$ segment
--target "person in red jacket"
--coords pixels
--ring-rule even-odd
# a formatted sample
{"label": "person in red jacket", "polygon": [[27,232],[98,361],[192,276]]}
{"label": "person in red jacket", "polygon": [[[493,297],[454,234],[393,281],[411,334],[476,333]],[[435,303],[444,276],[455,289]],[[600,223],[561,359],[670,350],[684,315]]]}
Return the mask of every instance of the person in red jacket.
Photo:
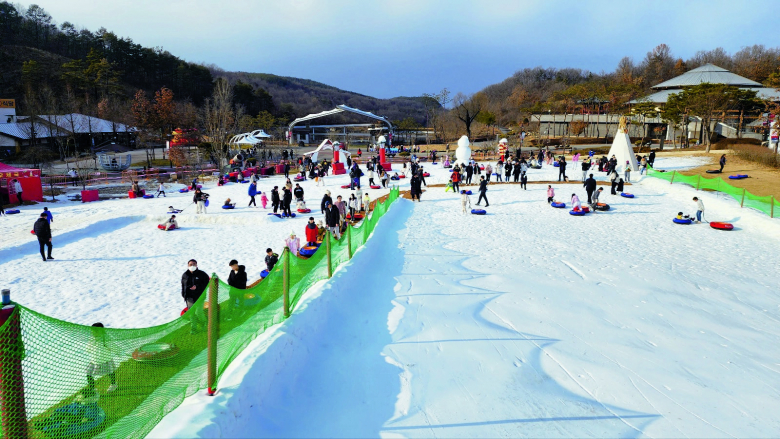
{"label": "person in red jacket", "polygon": [[318,228],[314,221],[314,217],[310,217],[306,226],[305,230],[305,234],[307,242],[307,246],[311,246],[316,245],[317,238],[318,234]]}
{"label": "person in red jacket", "polygon": [[457,165],[456,165],[452,173],[451,178],[452,184],[454,191],[456,194],[460,192],[459,188],[459,184],[461,180],[461,177],[460,170]]}

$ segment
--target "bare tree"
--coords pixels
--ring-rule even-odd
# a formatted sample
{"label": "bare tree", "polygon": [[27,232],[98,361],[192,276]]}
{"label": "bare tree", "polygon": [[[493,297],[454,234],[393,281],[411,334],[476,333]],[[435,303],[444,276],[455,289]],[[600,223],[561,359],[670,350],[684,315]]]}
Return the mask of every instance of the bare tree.
{"label": "bare tree", "polygon": [[477,93],[471,96],[468,96],[462,93],[458,93],[453,100],[453,110],[458,119],[465,125],[467,136],[471,139],[471,127],[473,122],[479,115],[485,103],[485,96],[481,93]]}
{"label": "bare tree", "polygon": [[243,107],[233,105],[233,92],[230,83],[224,78],[218,78],[211,98],[205,100],[201,113],[202,125],[204,129],[204,133],[211,145],[211,153],[220,171],[225,164],[228,152],[228,143],[230,139],[237,131],[243,115]]}

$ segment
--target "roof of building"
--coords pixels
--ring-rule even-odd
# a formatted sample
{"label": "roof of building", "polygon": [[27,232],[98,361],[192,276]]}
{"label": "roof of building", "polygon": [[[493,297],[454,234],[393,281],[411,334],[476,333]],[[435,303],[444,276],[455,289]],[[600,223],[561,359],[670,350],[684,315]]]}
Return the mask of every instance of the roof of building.
{"label": "roof of building", "polygon": [[19,139],[26,140],[30,139],[30,122],[16,122],[14,123],[10,123],[0,124],[0,134]]}
{"label": "roof of building", "polygon": [[[670,94],[681,93],[681,89],[666,89],[635,100],[630,101],[629,103],[634,104],[641,102],[666,103]],[[778,89],[767,87],[762,87],[758,88],[754,87],[741,87],[739,89],[756,91],[759,99],[774,101],[780,101],[780,92]]]}
{"label": "roof of building", "polygon": [[27,171],[28,169],[17,168],[13,166],[0,162],[0,172],[18,172]]}
{"label": "roof of building", "polygon": [[77,113],[72,113],[63,115],[41,115],[40,118],[66,131],[78,134],[97,133],[107,133],[132,131],[133,128],[121,123],[111,121]]}
{"label": "roof of building", "polygon": [[702,83],[723,84],[745,87],[762,87],[762,84],[757,82],[733,73],[727,70],[712,64],[705,64],[705,65],[689,71],[681,75],[656,85],[650,88],[658,90],[673,88],[681,88],[685,86],[694,86]]}

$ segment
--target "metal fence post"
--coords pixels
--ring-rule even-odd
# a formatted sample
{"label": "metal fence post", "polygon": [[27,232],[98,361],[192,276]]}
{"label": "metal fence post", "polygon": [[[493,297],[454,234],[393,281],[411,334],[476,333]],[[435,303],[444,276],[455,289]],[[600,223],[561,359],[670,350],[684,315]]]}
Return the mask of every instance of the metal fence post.
{"label": "metal fence post", "polygon": [[744,202],[746,190],[747,189],[743,188],[743,191],[741,203],[741,207],[745,206],[744,205]]}
{"label": "metal fence post", "polygon": [[283,294],[284,314],[285,318],[290,317],[289,299],[290,277],[290,252],[286,247],[284,252],[283,271]]}
{"label": "metal fence post", "polygon": [[2,414],[2,435],[3,439],[19,438],[26,439],[28,435],[28,430],[25,405],[22,360],[24,356],[24,348],[21,335],[21,326],[20,307],[10,302],[10,289],[2,289],[2,308],[0,312],[0,326],[6,326],[4,336],[0,343],[0,410]]}
{"label": "metal fence post", "polygon": [[[207,357],[207,365],[208,371],[207,375],[208,383],[208,395],[213,396],[216,391],[215,385],[217,373],[217,347],[219,327],[218,278],[213,272],[212,277],[209,283],[208,298],[207,296],[208,312]],[[198,312],[198,310],[193,311]]]}
{"label": "metal fence post", "polygon": [[325,234],[327,257],[328,278],[332,277],[333,272],[332,268],[332,264],[331,241],[331,235],[329,231]]}

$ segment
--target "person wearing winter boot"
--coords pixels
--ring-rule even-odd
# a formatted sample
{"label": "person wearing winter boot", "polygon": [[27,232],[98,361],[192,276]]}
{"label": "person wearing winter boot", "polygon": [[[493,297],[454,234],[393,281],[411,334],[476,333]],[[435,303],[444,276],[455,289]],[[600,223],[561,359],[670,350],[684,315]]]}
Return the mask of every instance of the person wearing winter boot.
{"label": "person wearing winter boot", "polygon": [[487,183],[485,180],[484,176],[480,178],[479,189],[480,195],[478,199],[477,205],[479,206],[482,199],[484,199],[486,203],[484,207],[489,207],[489,202],[486,196],[487,187]]}

